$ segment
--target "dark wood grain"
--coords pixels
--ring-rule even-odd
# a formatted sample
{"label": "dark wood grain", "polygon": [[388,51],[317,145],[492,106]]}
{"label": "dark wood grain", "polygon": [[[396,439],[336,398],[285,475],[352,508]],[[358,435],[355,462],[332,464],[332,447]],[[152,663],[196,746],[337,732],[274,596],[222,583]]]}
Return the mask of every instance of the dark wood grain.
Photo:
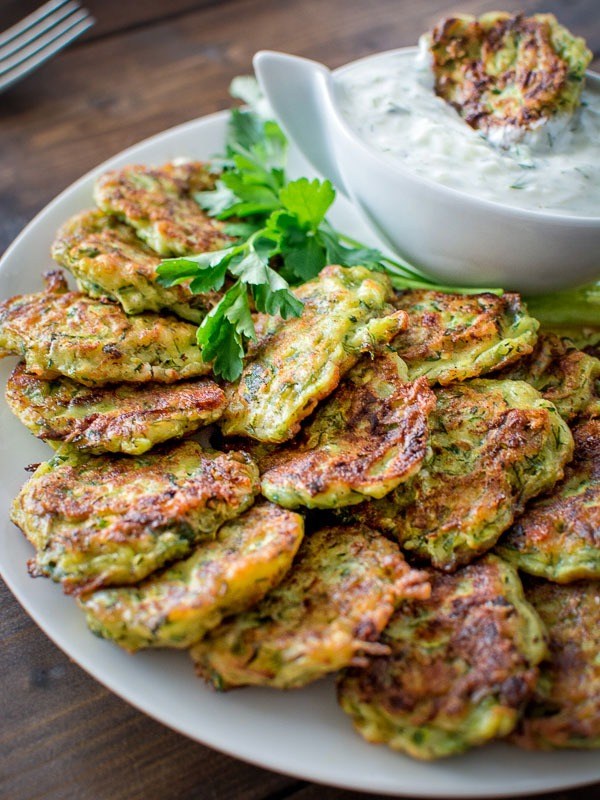
{"label": "dark wood grain", "polygon": [[[96,20],[95,24],[77,43],[75,47],[93,40],[112,35],[115,31],[123,35],[133,30],[161,23],[166,19],[172,19],[178,16],[191,13],[207,6],[218,4],[221,0],[149,0],[124,0],[120,2],[113,2],[105,0],[79,0],[81,6],[89,11]],[[35,10],[42,4],[42,0],[3,0],[0,4],[0,31],[4,30],[16,23]]]}
{"label": "dark wood grain", "polygon": [[[174,124],[228,106],[227,84],[235,75],[249,72],[252,54],[260,48],[276,48],[322,60],[333,67],[374,51],[414,43],[418,35],[449,9],[477,12],[499,7],[552,11],[575,32],[585,35],[597,58],[600,50],[600,17],[597,0],[559,0],[508,2],[465,0],[454,5],[444,0],[234,0],[224,2],[173,0],[85,0],[99,22],[82,40],[0,98],[0,250],[4,249],[23,225],[59,191],[99,162],[135,142]],[[194,743],[142,715],[99,685],[65,657],[26,616],[4,585],[0,585],[0,800],[280,800],[358,800],[366,795],[313,786],[247,765]],[[37,5],[29,0],[0,2],[0,30]],[[590,800],[598,796],[599,786],[552,796],[554,800]]]}

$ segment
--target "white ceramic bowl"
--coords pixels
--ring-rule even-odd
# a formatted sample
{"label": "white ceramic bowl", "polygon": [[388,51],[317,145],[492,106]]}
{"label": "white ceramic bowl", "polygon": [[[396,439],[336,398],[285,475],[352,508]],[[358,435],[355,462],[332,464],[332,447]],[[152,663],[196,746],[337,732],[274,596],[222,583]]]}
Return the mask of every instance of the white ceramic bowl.
{"label": "white ceramic bowl", "polygon": [[[391,163],[354,133],[343,118],[336,104],[333,76],[352,68],[356,61],[332,73],[323,65],[306,59],[270,51],[262,51],[255,56],[254,65],[259,82],[277,118],[290,137],[316,169],[348,196],[379,235],[400,255],[443,283],[478,286],[498,286],[527,293],[533,293],[582,284],[600,277],[600,217],[571,216],[515,208],[472,196],[417,175],[401,165]],[[588,82],[600,82],[600,75],[588,72]],[[362,61],[380,58],[388,54],[372,55]]]}

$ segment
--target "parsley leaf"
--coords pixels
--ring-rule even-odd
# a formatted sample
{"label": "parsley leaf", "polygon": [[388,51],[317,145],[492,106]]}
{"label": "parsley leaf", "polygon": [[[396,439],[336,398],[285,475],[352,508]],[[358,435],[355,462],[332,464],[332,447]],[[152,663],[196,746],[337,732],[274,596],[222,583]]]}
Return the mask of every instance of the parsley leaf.
{"label": "parsley leaf", "polygon": [[159,283],[164,286],[172,286],[192,277],[192,282],[202,280],[203,289],[192,289],[197,292],[216,290],[221,288],[228,264],[236,254],[239,246],[233,246],[221,250],[204,253],[193,256],[168,259],[161,262],[157,269]]}
{"label": "parsley leaf", "polygon": [[326,180],[322,182],[316,179],[311,182],[305,177],[290,183],[280,190],[279,197],[281,204],[286,210],[295,215],[301,227],[315,231],[323,221],[327,212],[335,199],[335,191],[330,181]]}
{"label": "parsley leaf", "polygon": [[281,206],[279,193],[285,183],[285,173],[283,167],[285,161],[286,141],[278,125],[274,122],[261,120],[256,114],[238,109],[233,110],[228,129],[226,157],[223,161],[225,168],[214,190],[199,192],[194,195],[196,202],[212,216],[224,220],[234,217],[241,218],[267,215]]}
{"label": "parsley leaf", "polygon": [[288,291],[282,289],[273,291],[268,289],[263,285],[258,285],[253,288],[252,293],[258,310],[273,316],[279,315],[286,320],[291,318],[300,316],[303,308],[303,303]]}
{"label": "parsley leaf", "polygon": [[252,108],[257,109],[264,98],[260,88],[255,78],[251,76],[237,76],[232,81],[229,88],[229,92],[232,97],[241,100]]}
{"label": "parsley leaf", "polygon": [[221,180],[217,180],[215,186],[215,190],[196,192],[194,196],[195,201],[211,216],[215,217],[225,211],[238,201],[234,192]]}
{"label": "parsley leaf", "polygon": [[296,215],[284,210],[272,213],[266,223],[265,229],[278,240],[278,252],[283,262],[281,273],[290,284],[303,283],[314,278],[326,264],[326,254],[321,242],[312,231],[307,231]]}
{"label": "parsley leaf", "polygon": [[320,232],[320,238],[324,247],[326,255],[326,259],[328,263],[333,263],[348,267],[362,265],[370,269],[375,270],[385,271],[383,264],[383,254],[376,249],[364,247],[349,247],[343,244],[336,232],[328,227],[324,227]]}
{"label": "parsley leaf", "polygon": [[262,146],[264,134],[264,122],[257,114],[238,108],[231,109],[227,128],[226,141],[227,153],[235,152],[239,149],[250,150],[255,146]]}
{"label": "parsley leaf", "polygon": [[214,291],[219,291],[224,285],[227,273],[227,259],[223,259],[216,265],[212,268],[208,268],[193,278],[190,283],[190,290],[195,294],[199,294]]}
{"label": "parsley leaf", "polygon": [[246,221],[242,222],[228,222],[224,227],[224,234],[233,238],[245,240],[262,227],[260,223]]}
{"label": "parsley leaf", "polygon": [[216,374],[228,381],[234,381],[241,375],[244,353],[243,336],[254,340],[256,336],[246,291],[241,282],[237,282],[226,292],[221,300],[204,319],[197,331],[197,341],[202,350],[202,356],[205,361],[214,361],[213,368]]}

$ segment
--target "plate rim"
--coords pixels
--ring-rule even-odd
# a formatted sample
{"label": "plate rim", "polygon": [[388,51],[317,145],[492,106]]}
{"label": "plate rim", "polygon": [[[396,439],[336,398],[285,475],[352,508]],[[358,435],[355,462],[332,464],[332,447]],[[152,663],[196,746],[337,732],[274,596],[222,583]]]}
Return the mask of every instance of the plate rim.
{"label": "plate rim", "polygon": [[[292,777],[352,791],[379,793],[386,796],[430,798],[501,798],[518,796],[523,794],[536,795],[551,791],[560,791],[593,785],[600,780],[600,768],[596,778],[578,780],[572,777],[561,782],[556,780],[541,786],[523,786],[502,791],[477,791],[464,787],[442,793],[416,788],[387,788],[368,779],[363,780],[360,785],[333,778],[314,764],[298,766],[285,765],[267,753],[258,757],[253,748],[229,746],[217,737],[217,743],[182,723],[177,724],[163,711],[147,707],[139,698],[131,697],[131,691],[118,685],[118,676],[106,675],[94,665],[90,655],[80,653],[77,644],[72,642],[68,632],[49,631],[34,600],[18,587],[0,558],[0,575],[15,599],[43,633],[68,657],[96,681],[140,712],[198,743],[255,766]],[[85,173],[63,189],[34,216],[8,246],[0,259],[0,275],[13,253],[43,220],[69,196],[74,193],[97,174],[111,167],[114,163],[135,154],[141,148],[198,127],[205,127],[225,123],[230,110],[226,109],[195,118],[165,129],[141,140],[116,153]],[[364,747],[375,747],[366,742]]]}

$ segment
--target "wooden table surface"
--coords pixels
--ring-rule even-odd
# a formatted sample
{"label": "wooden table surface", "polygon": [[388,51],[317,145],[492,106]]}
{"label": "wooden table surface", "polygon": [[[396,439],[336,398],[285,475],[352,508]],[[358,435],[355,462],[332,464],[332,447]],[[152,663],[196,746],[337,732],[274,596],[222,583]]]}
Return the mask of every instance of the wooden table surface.
{"label": "wooden table surface", "polygon": [[[518,3],[468,0],[456,4],[443,0],[203,0],[83,0],[98,22],[79,42],[0,98],[0,252],[20,230],[57,193],[96,164],[137,141],[180,122],[227,107],[229,80],[251,70],[251,57],[258,48],[275,48],[321,60],[333,67],[375,51],[411,44],[444,13],[457,10],[479,12],[497,7],[553,12],[573,31],[586,36],[598,62],[600,47],[600,15],[597,0],[522,0]],[[151,720],[103,688],[59,651],[25,614],[4,585],[0,583],[0,800],[277,800],[349,800],[370,796],[317,786],[256,768],[201,746]],[[18,0],[0,1],[0,32],[40,3]],[[599,785],[552,796],[558,800],[590,800],[598,797]]]}

